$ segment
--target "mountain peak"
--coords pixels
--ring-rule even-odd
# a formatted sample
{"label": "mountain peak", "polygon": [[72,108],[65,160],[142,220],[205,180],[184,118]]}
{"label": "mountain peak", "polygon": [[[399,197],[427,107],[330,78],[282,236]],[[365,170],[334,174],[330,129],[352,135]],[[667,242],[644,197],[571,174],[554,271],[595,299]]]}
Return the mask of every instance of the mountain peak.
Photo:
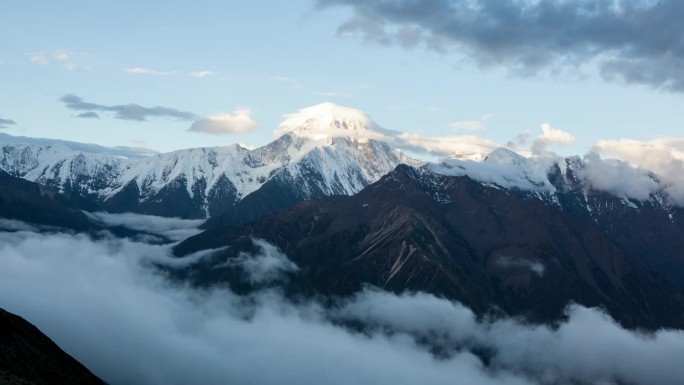
{"label": "mountain peak", "polygon": [[275,131],[276,135],[282,135],[290,132],[300,136],[312,138],[317,140],[335,137],[340,137],[367,138],[375,134],[372,130],[376,127],[375,123],[361,110],[341,106],[327,102],[302,109],[295,113],[286,115],[284,120]]}
{"label": "mountain peak", "polygon": [[527,159],[521,155],[507,148],[500,147],[495,149],[491,152],[484,158],[484,162],[490,162],[501,164],[519,165],[527,163]]}

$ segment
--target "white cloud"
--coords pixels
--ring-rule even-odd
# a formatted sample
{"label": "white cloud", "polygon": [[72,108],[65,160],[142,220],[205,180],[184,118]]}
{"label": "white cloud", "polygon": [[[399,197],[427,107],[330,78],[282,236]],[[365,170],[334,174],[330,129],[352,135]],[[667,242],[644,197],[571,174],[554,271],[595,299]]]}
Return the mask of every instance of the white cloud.
{"label": "white cloud", "polygon": [[200,78],[212,77],[215,76],[215,73],[211,71],[205,70],[201,70],[203,71],[196,71],[191,73],[190,75],[191,77]]}
{"label": "white cloud", "polygon": [[57,60],[61,62],[65,62],[71,60],[72,56],[73,56],[70,52],[62,51],[56,51],[52,56]]}
{"label": "white cloud", "polygon": [[30,60],[31,62],[42,65],[48,65],[50,61],[48,56],[43,54],[29,54]]}
{"label": "white cloud", "polygon": [[576,139],[572,134],[553,127],[548,123],[541,124],[542,134],[533,141],[531,148],[532,153],[538,155],[542,154],[546,151],[548,147],[556,145],[561,145],[573,143]]}
{"label": "white cloud", "polygon": [[[50,65],[54,61],[60,64],[65,68],[70,70],[74,70],[78,67],[74,62],[75,57],[74,53],[64,50],[58,50],[51,53],[28,53],[31,62],[42,65]],[[86,54],[80,54],[81,57],[88,55]]]}
{"label": "white cloud", "polygon": [[[464,306],[425,294],[396,295],[368,289],[347,300],[339,299],[332,309],[314,301],[292,301],[276,291],[262,291],[243,298],[224,288],[196,289],[172,281],[149,263],[174,260],[167,247],[109,238],[94,240],[82,235],[19,233],[0,233],[0,306],[33,322],[61,347],[110,384],[146,384],[229,383],[252,384],[276,383],[373,384],[452,384],[456,382],[472,385],[533,385],[557,383],[616,383],[676,385],[684,382],[680,361],[684,351],[684,332],[662,331],[648,335],[622,329],[600,311],[574,306],[568,309],[568,319],[555,328],[524,324],[509,319],[480,321]],[[471,348],[490,353],[490,367],[471,353]],[[370,326],[363,333],[343,325],[347,320]],[[426,341],[440,348],[440,357],[435,357]]]}
{"label": "white cloud", "polygon": [[601,140],[592,148],[595,152],[620,159],[638,167],[642,167],[654,172],[660,179],[670,197],[680,206],[684,206],[684,181],[682,177],[684,173],[684,138],[659,138],[649,141],[641,141],[625,139],[617,140]]}
{"label": "white cloud", "polygon": [[594,188],[598,190],[607,191],[619,196],[623,196],[643,201],[648,199],[651,194],[657,192],[660,188],[659,183],[651,177],[647,170],[636,168],[625,162],[607,160],[601,159],[600,155],[596,153],[589,153],[583,157],[584,167],[579,171],[581,177],[588,182]]}
{"label": "white cloud", "polygon": [[244,109],[238,108],[231,114],[227,113],[215,115],[200,119],[194,122],[189,130],[192,131],[218,135],[229,134],[240,134],[250,132],[255,130],[259,127],[257,122],[252,119],[250,109]]}
{"label": "white cloud", "polygon": [[528,373],[531,382],[545,384],[568,383],[614,384],[618,383],[649,384],[677,384],[684,380],[684,374],[678,370],[678,355],[684,353],[684,331],[662,331],[652,334],[645,334],[624,330],[601,311],[573,305],[566,310],[568,319],[556,328],[522,324],[512,319],[478,322],[470,310],[457,303],[453,303],[424,294],[406,294],[399,296],[382,292],[367,291],[359,294],[339,311],[347,319],[361,321],[395,332],[406,332],[439,342],[442,347],[456,351],[473,346],[490,349],[493,366],[519,373]]}
{"label": "white cloud", "polygon": [[489,153],[500,146],[496,143],[488,139],[472,135],[447,136],[439,137],[428,137],[413,133],[400,133],[397,137],[397,147],[410,151],[419,152],[424,152],[438,156],[448,156],[458,154],[480,154],[485,155]]}
{"label": "white cloud", "polygon": [[672,161],[684,161],[684,138],[660,138],[649,141],[641,141],[625,139],[617,140],[600,140],[594,147],[595,151],[605,154],[615,156],[641,166],[654,170],[662,170],[667,168]]}
{"label": "white cloud", "polygon": [[450,125],[451,128],[457,130],[469,131],[473,132],[474,131],[480,131],[486,129],[486,122],[492,119],[495,116],[491,114],[485,114],[478,120],[468,120],[464,121],[456,122]]}
{"label": "white cloud", "polygon": [[148,68],[142,67],[133,67],[125,69],[126,72],[133,74],[140,75],[163,76],[169,76],[174,75],[177,73],[174,71],[159,71]]}
{"label": "white cloud", "polygon": [[480,131],[485,129],[485,126],[483,122],[478,120],[470,120],[466,121],[456,122],[450,125],[451,128],[456,130],[473,131]]}
{"label": "white cloud", "polygon": [[321,92],[316,92],[316,95],[328,97],[337,98],[353,98],[353,95],[351,94],[333,91],[323,91]]}
{"label": "white cloud", "polygon": [[[287,273],[291,272],[295,272],[299,270],[298,266],[292,261],[276,247],[261,239],[252,239],[253,244],[259,251],[255,254],[241,252],[236,258],[230,259],[223,264],[226,266],[237,266],[244,272],[246,280],[254,284],[270,283],[285,279]],[[217,267],[223,266],[219,264]]]}
{"label": "white cloud", "polygon": [[140,231],[163,236],[175,241],[179,241],[199,233],[198,227],[205,222],[202,220],[193,220],[177,218],[171,218],[130,213],[126,213],[88,212],[84,212],[90,219],[97,223],[106,227],[125,227],[133,230]]}
{"label": "white cloud", "polygon": [[278,75],[274,76],[271,76],[270,79],[271,81],[283,83],[292,85],[294,87],[299,89],[303,88],[303,85],[296,79],[290,77]]}

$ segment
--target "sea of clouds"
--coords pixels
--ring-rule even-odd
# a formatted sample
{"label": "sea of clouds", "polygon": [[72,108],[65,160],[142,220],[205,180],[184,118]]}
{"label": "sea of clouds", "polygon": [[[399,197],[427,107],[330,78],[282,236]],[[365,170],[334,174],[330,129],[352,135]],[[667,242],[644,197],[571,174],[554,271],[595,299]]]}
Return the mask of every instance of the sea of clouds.
{"label": "sea of clouds", "polygon": [[[0,231],[0,307],[28,319],[65,350],[103,379],[112,384],[380,384],[569,384],[578,381],[590,384],[683,384],[681,359],[684,355],[684,332],[665,330],[648,334],[623,329],[601,311],[574,305],[567,308],[568,320],[554,327],[527,324],[515,319],[477,319],[471,311],[460,304],[422,293],[390,294],[370,287],[350,298],[340,299],[325,305],[314,299],[293,301],[273,287],[242,297],[223,287],[197,289],[170,279],[165,270],[202,262],[203,255],[195,255],[183,263],[171,255],[171,246],[106,236],[96,239],[80,234],[36,232],[34,227],[13,222],[10,231]],[[255,239],[259,254],[242,254],[231,264],[241,264],[247,279],[273,282],[298,268],[274,246]],[[144,217],[147,231],[177,234],[175,230],[186,231],[197,223],[180,220],[153,220]],[[112,218],[101,215],[100,219],[122,224],[135,222],[135,216]]]}

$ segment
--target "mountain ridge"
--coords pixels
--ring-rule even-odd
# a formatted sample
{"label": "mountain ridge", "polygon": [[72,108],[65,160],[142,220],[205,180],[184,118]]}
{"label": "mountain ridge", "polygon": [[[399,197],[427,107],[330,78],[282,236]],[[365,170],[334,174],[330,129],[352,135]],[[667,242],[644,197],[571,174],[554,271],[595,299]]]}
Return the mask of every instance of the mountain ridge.
{"label": "mountain ridge", "polygon": [[[235,273],[228,267],[217,267],[213,261],[226,261],[244,251],[251,251],[252,238],[263,239],[277,246],[302,269],[293,277],[294,285],[304,292],[349,296],[368,284],[392,291],[423,291],[459,301],[480,314],[497,307],[506,314],[528,317],[532,320],[548,322],[563,316],[565,306],[573,302],[592,307],[601,306],[626,326],[647,328],[684,327],[684,295],[675,284],[684,270],[684,262],[677,241],[668,245],[654,230],[648,239],[632,238],[631,233],[652,227],[667,229],[660,236],[684,238],[683,223],[673,223],[661,207],[653,205],[634,208],[603,192],[590,190],[587,197],[607,206],[603,214],[594,218],[586,207],[572,204],[583,192],[567,191],[556,204],[545,196],[519,190],[508,190],[480,183],[466,176],[438,175],[424,168],[402,165],[356,195],[325,198],[303,202],[247,224],[216,226],[179,244],[175,250],[179,256],[205,249],[220,249],[211,260],[187,270],[184,277],[200,285],[235,284]],[[622,216],[647,219],[635,229],[624,227],[606,231],[614,223],[604,219]],[[658,240],[666,247],[647,250],[640,242],[652,247]]]}
{"label": "mountain ridge", "polygon": [[[206,218],[219,215],[240,200],[259,189],[268,181],[274,179],[296,181],[297,185],[288,187],[296,190],[301,200],[339,194],[350,195],[378,179],[401,163],[417,163],[405,154],[371,138],[356,136],[353,132],[365,131],[365,124],[372,125],[369,120],[346,120],[347,109],[322,105],[323,110],[331,115],[307,119],[308,113],[298,117],[292,116],[284,121],[303,121],[267,145],[251,150],[237,144],[223,147],[188,149],[144,157],[126,158],[119,155],[71,150],[68,142],[60,142],[50,145],[3,143],[0,152],[0,168],[11,175],[40,183],[62,193],[80,196],[97,202],[106,210],[117,212],[130,211],[146,214],[192,218]],[[353,135],[339,136],[338,132],[342,126],[355,128],[344,133]],[[326,127],[330,131],[328,136],[320,136]],[[336,116],[338,109],[344,112],[341,117]],[[312,130],[318,134],[311,137]]]}

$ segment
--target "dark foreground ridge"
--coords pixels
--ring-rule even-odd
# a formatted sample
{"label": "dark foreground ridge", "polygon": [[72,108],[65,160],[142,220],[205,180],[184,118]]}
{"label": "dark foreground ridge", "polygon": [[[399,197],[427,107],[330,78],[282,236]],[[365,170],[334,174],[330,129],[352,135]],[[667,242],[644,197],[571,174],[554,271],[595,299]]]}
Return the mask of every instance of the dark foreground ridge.
{"label": "dark foreground ridge", "polygon": [[104,382],[94,375],[85,367],[61,349],[37,328],[22,318],[0,308],[0,385],[77,385],[104,384]]}
{"label": "dark foreground ridge", "polygon": [[216,253],[212,259],[191,267],[182,274],[200,285],[229,283],[234,289],[245,290],[245,282],[226,259],[238,257],[241,251],[254,252],[252,238],[262,238],[278,247],[301,268],[291,279],[291,287],[298,292],[315,294],[348,295],[368,284],[393,292],[422,291],[462,302],[479,314],[495,311],[524,317],[535,322],[549,322],[563,317],[563,310],[570,303],[603,308],[625,326],[647,328],[684,328],[684,302],[679,279],[684,273],[684,230],[676,214],[671,217],[657,207],[645,204],[635,209],[621,203],[618,198],[599,192],[590,192],[587,202],[602,211],[578,205],[580,191],[567,188],[555,203],[525,192],[484,185],[466,177],[445,176],[401,165],[392,172],[354,196],[326,198],[302,203],[245,225],[216,226],[181,243],[175,250],[178,255],[230,246]]}
{"label": "dark foreground ridge", "polygon": [[0,218],[11,219],[40,225],[60,227],[80,231],[92,229],[93,225],[80,209],[92,209],[92,206],[84,203],[79,203],[40,184],[11,176],[0,169]]}

